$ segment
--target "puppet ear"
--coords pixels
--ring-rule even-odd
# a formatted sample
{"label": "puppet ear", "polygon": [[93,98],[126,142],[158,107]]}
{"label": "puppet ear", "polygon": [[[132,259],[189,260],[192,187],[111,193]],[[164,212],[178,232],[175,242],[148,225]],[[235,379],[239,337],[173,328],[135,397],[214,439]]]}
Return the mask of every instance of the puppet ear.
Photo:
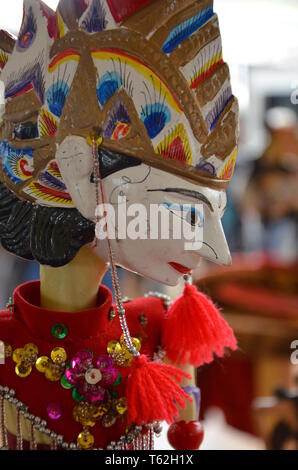
{"label": "puppet ear", "polygon": [[64,24],[68,30],[78,29],[78,22],[80,18],[90,3],[86,0],[60,0],[57,8],[58,18],[60,15],[60,21],[62,20]]}
{"label": "puppet ear", "polygon": [[15,44],[15,40],[10,34],[3,30],[0,30],[0,72],[2,71],[6,64],[14,48]]}

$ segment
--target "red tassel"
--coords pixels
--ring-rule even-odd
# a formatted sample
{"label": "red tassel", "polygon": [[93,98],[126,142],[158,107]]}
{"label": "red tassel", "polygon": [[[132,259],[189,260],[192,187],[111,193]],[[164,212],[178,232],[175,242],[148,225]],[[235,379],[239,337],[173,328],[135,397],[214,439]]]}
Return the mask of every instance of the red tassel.
{"label": "red tassel", "polygon": [[132,360],[130,374],[128,377],[126,389],[127,409],[127,419],[129,424],[134,424],[141,425],[144,423],[152,423],[156,421],[165,421],[171,424],[178,415],[177,405],[184,409],[186,400],[191,401],[189,395],[175,382],[181,382],[183,377],[190,379],[191,377],[183,371],[173,366],[161,363],[149,362],[145,355],[140,355]]}
{"label": "red tassel", "polygon": [[183,294],[173,303],[164,322],[163,330],[162,343],[166,350],[167,356],[172,362],[180,364],[190,364],[197,367],[203,364],[212,362],[214,358],[213,354],[223,357],[226,348],[233,350],[237,349],[237,343],[233,331],[221,315],[219,311],[211,301],[194,286],[186,284],[184,288]]}

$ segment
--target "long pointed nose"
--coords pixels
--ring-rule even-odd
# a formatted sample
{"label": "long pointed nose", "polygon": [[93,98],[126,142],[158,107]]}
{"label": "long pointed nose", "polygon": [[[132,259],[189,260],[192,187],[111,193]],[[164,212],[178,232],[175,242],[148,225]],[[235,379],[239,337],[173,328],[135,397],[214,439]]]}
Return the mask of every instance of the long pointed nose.
{"label": "long pointed nose", "polygon": [[62,114],[58,132],[57,140],[59,144],[69,135],[75,135],[85,137],[94,127],[98,127],[100,123],[101,113],[96,91],[97,73],[89,51],[87,50],[82,52],[79,64],[66,102]]}
{"label": "long pointed nose", "polygon": [[217,215],[215,215],[208,220],[207,219],[203,232],[203,244],[201,248],[198,252],[201,257],[222,265],[231,265],[232,259],[226,238],[225,236],[220,217]]}

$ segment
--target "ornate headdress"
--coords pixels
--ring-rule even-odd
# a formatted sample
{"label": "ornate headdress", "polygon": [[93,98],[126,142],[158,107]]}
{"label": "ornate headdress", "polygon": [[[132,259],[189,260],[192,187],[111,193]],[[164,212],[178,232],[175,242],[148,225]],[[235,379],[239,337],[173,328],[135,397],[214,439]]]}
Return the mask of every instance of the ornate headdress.
{"label": "ornate headdress", "polygon": [[[60,174],[55,158],[56,144],[71,132],[83,136],[96,124],[103,132],[103,148],[140,159],[152,166],[214,188],[225,188],[232,176],[237,155],[238,117],[237,101],[232,95],[228,66],[223,60],[218,19],[211,0],[143,1],[129,0],[60,0],[56,14],[40,1],[25,0],[23,22],[13,51],[11,38],[0,42],[1,52],[2,79],[5,84],[6,112],[4,116],[5,127],[0,150],[2,161],[0,179],[21,197],[43,205],[71,207],[73,203]],[[23,132],[33,138],[11,146],[11,138]]]}

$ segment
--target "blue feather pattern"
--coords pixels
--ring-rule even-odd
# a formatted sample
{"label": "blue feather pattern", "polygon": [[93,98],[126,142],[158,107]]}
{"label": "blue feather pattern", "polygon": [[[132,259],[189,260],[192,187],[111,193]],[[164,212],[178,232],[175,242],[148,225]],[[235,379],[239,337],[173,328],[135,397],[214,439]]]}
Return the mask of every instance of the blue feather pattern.
{"label": "blue feather pattern", "polygon": [[113,61],[113,71],[109,71],[104,74],[100,79],[97,85],[97,94],[99,102],[102,108],[106,102],[116,93],[116,91],[122,87],[126,90],[129,96],[133,96],[133,83],[131,79],[131,73],[127,71],[127,63],[122,64],[120,60],[118,61]]}
{"label": "blue feather pattern", "polygon": [[128,112],[121,99],[120,102],[115,106],[113,110],[110,114],[108,122],[106,124],[103,129],[105,139],[111,139],[113,135],[115,129],[118,123],[121,123],[130,124],[131,122]]}
{"label": "blue feather pattern", "polygon": [[16,95],[21,93],[23,90],[32,85],[39,97],[42,104],[44,103],[45,85],[44,77],[42,71],[43,64],[43,60],[40,55],[32,64],[27,65],[17,72],[13,72],[9,77],[5,92],[5,99],[10,98]]}
{"label": "blue feather pattern", "polygon": [[210,131],[213,131],[217,124],[223,112],[227,105],[230,101],[232,97],[232,91],[230,86],[227,87],[227,88],[222,91],[220,95],[215,101],[213,104],[212,108],[207,115],[205,119]]}
{"label": "blue feather pattern", "polygon": [[89,33],[94,33],[101,32],[105,30],[108,23],[106,17],[106,11],[102,4],[100,0],[93,0],[92,4],[90,7],[86,17],[82,23],[81,28],[86,30]]}
{"label": "blue feather pattern", "polygon": [[99,83],[97,87],[97,93],[98,99],[102,107],[103,107],[106,102],[112,97],[121,86],[122,84],[120,75],[116,72],[109,72],[105,74],[104,74]]}
{"label": "blue feather pattern", "polygon": [[143,82],[144,89],[141,93],[144,99],[144,103],[141,107],[141,111],[140,116],[147,130],[149,136],[152,140],[162,131],[171,120],[171,112],[169,108],[166,104],[166,94],[162,90],[161,83],[159,83],[159,88],[152,75],[151,78],[152,87],[149,87],[147,83]]}
{"label": "blue feather pattern", "polygon": [[162,102],[155,103],[149,104],[142,108],[141,117],[145,125],[150,138],[153,139],[163,130],[167,123],[169,123],[171,119],[171,114],[169,108]]}
{"label": "blue feather pattern", "polygon": [[19,35],[17,45],[20,50],[28,49],[32,43],[35,38],[37,30],[36,21],[36,20],[33,14],[32,8],[31,5],[25,18],[25,20],[22,29]]}
{"label": "blue feather pattern", "polygon": [[163,52],[167,54],[171,53],[175,49],[183,42],[187,39],[200,28],[208,21],[212,18],[213,14],[213,7],[211,6],[189,19],[185,21],[173,29],[164,43],[162,47]]}
{"label": "blue feather pattern", "polygon": [[21,159],[25,159],[30,168],[33,164],[33,149],[31,148],[17,149],[10,146],[7,141],[3,140],[0,145],[0,153],[2,160],[2,166],[4,171],[13,183],[17,184],[23,182],[28,178],[24,175],[22,175],[18,169],[18,164]]}
{"label": "blue feather pattern", "polygon": [[46,94],[47,98],[48,106],[50,110],[56,117],[60,118],[69,92],[69,87],[67,83],[62,80],[59,80],[53,84],[48,90]]}
{"label": "blue feather pattern", "polygon": [[56,190],[63,191],[67,192],[67,189],[65,185],[62,180],[60,180],[56,177],[47,171],[43,171],[39,176],[39,181],[47,187],[49,187]]}

